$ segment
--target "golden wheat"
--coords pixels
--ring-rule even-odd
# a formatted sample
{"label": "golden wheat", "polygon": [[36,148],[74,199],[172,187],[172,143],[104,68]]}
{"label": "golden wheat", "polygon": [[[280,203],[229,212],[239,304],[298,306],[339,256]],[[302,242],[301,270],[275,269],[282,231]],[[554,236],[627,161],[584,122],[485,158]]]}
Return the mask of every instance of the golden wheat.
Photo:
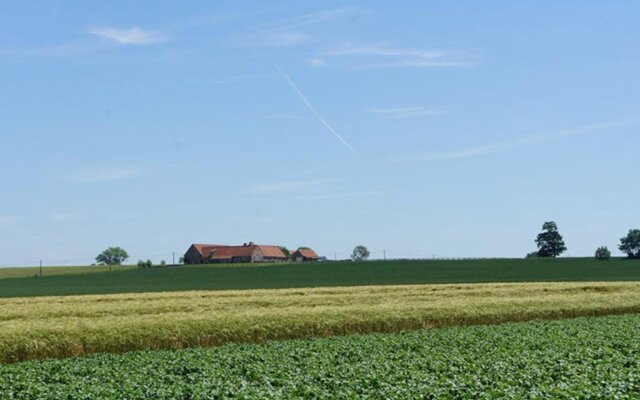
{"label": "golden wheat", "polygon": [[260,342],[265,340],[395,331],[470,324],[484,324],[547,318],[562,318],[640,312],[640,283],[626,282],[592,283],[462,284],[358,287],[225,291],[205,291],[0,299],[0,362],[11,362],[40,358],[77,356],[97,352],[121,352],[133,350],[211,346],[233,342]]}

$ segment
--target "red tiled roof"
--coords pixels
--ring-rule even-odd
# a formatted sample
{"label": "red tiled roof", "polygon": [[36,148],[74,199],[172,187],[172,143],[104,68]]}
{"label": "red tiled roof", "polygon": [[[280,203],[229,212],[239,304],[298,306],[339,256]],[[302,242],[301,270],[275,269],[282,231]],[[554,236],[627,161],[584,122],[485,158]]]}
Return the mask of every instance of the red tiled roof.
{"label": "red tiled roof", "polygon": [[273,258],[287,258],[286,256],[280,247],[276,246],[266,245],[258,245],[258,246],[262,252],[264,257]]}
{"label": "red tiled roof", "polygon": [[319,257],[317,253],[314,250],[310,249],[298,249],[297,252],[301,254],[303,257],[313,259],[318,259]]}
{"label": "red tiled roof", "polygon": [[227,247],[226,245],[212,244],[192,244],[192,246],[199,252],[202,257],[206,258],[210,256],[211,252],[214,248],[218,248]]}
{"label": "red tiled roof", "polygon": [[287,257],[278,246],[264,245],[256,245],[250,242],[250,244],[238,246],[234,246],[211,244],[193,244],[192,246],[200,253],[203,258],[220,259],[229,259],[233,257],[248,257],[252,256],[255,250],[259,248],[265,258],[279,258],[286,259]]}

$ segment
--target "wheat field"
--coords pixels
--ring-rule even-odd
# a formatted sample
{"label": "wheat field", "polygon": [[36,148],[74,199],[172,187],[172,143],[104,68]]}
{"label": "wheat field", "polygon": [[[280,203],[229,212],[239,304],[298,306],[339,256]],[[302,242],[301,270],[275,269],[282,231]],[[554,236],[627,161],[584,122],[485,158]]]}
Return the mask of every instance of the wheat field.
{"label": "wheat field", "polygon": [[0,299],[0,362],[8,363],[32,359],[72,357],[99,352],[121,352],[146,349],[163,349],[213,346],[234,342],[260,342],[271,340],[400,331],[435,327],[563,318],[640,312],[640,282],[582,282],[578,283],[519,283],[420,285],[226,291],[206,291],[16,298]]}

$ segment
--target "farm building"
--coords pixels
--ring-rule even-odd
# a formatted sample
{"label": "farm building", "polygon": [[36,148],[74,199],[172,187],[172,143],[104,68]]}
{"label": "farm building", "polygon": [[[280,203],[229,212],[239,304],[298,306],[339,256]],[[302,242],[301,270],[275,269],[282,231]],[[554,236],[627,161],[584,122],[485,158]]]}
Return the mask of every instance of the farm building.
{"label": "farm building", "polygon": [[317,253],[313,250],[309,248],[300,248],[292,253],[291,256],[292,260],[299,262],[318,261],[320,258]]}
{"label": "farm building", "polygon": [[213,244],[192,244],[184,255],[184,264],[226,263],[242,263],[265,262],[285,262],[289,259],[278,246],[264,245],[258,245],[251,242],[238,246],[233,246]]}

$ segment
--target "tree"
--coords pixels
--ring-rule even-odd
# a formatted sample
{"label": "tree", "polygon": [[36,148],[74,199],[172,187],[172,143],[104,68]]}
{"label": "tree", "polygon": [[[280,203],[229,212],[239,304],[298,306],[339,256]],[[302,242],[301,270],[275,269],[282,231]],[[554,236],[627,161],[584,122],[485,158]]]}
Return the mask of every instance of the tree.
{"label": "tree", "polygon": [[286,247],[282,246],[280,248],[281,250],[287,258],[290,258],[291,254],[291,253]]}
{"label": "tree", "polygon": [[627,235],[620,239],[621,244],[619,245],[619,249],[623,252],[627,254],[629,258],[633,258],[637,259],[640,258],[640,229],[630,229]]}
{"label": "tree", "polygon": [[161,266],[166,266],[166,262],[165,260],[161,260],[160,265]]}
{"label": "tree", "polygon": [[357,261],[361,261],[365,260],[369,257],[370,253],[366,247],[362,245],[359,245],[355,247],[351,256],[352,260]]}
{"label": "tree", "polygon": [[539,257],[539,256],[537,251],[535,251],[528,253],[526,256],[526,258],[535,258]]}
{"label": "tree", "polygon": [[595,253],[595,258],[599,260],[607,260],[610,258],[611,254],[607,247],[606,246],[602,246],[598,248],[597,249]]}
{"label": "tree", "polygon": [[105,264],[110,267],[113,265],[121,265],[125,260],[129,258],[128,253],[123,249],[119,247],[110,247],[105,250],[94,259],[100,264]]}
{"label": "tree", "polygon": [[559,233],[556,223],[552,221],[544,222],[542,229],[544,230],[536,237],[536,243],[538,247],[538,257],[556,257],[566,251],[566,247],[562,237]]}

